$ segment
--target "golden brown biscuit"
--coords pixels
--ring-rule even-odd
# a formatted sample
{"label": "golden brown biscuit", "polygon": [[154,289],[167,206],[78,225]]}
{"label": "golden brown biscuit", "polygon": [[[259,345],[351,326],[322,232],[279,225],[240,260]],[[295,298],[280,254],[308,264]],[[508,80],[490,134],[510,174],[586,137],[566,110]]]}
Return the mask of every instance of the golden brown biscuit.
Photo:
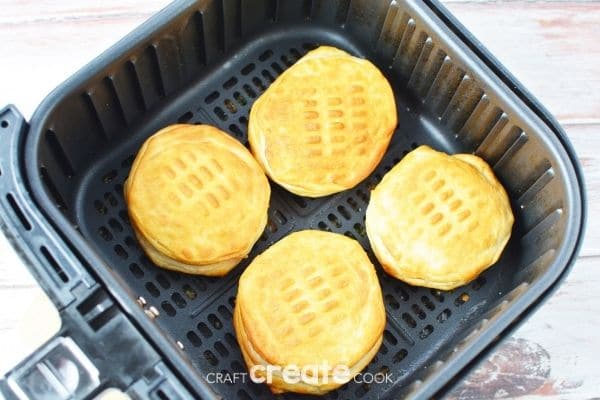
{"label": "golden brown biscuit", "polygon": [[282,74],[254,104],[251,110],[248,134],[252,152],[268,175],[276,182],[295,194],[312,197],[317,197],[339,192],[353,187],[369,175],[379,163],[387,148],[397,123],[397,114],[393,92],[388,82],[378,69],[369,61],[351,56],[342,50],[324,46],[310,52]]}
{"label": "golden brown biscuit", "polygon": [[445,290],[449,290],[468,283],[497,261],[510,237],[514,219],[507,194],[487,163],[477,156],[467,154],[449,155],[421,146],[409,154],[384,176],[380,184],[372,191],[371,199],[366,212],[366,228],[369,240],[375,254],[385,270],[391,275],[410,284]]}
{"label": "golden brown biscuit", "polygon": [[134,161],[130,175],[125,184],[124,192],[132,225],[142,247],[153,262],[162,267],[192,274],[213,275],[220,276],[225,274],[246,257],[266,226],[270,191],[268,180],[248,150],[237,141],[218,129],[207,125],[173,125],[158,132],[145,142]]}
{"label": "golden brown biscuit", "polygon": [[[272,384],[269,386],[271,391],[276,394],[283,393],[287,391],[291,392],[318,395],[322,395],[327,393],[340,387],[343,383],[336,383],[331,373],[326,378],[323,376],[315,376],[317,382],[305,382],[301,381],[292,383],[285,380],[282,372],[276,369],[272,374]],[[243,358],[249,369],[257,365],[265,366],[270,365],[267,361],[262,358],[249,341],[243,325],[238,306],[234,310],[233,320]],[[383,337],[383,334],[368,352],[355,364],[349,367],[349,372],[348,377],[345,383],[364,369],[376,355],[381,345]],[[256,376],[266,379],[267,376],[265,371],[257,370]]]}
{"label": "golden brown biscuit", "polygon": [[[294,233],[281,240],[256,258],[241,276],[234,314],[234,326],[244,357],[249,369],[254,365],[281,366],[295,365],[300,367],[326,364],[333,368],[339,365],[347,366],[350,371],[349,380],[369,363],[379,349],[386,320],[381,291],[374,267],[358,242],[338,234],[308,230]],[[326,371],[321,371],[316,382],[289,383],[284,381],[280,373],[275,375],[270,387],[275,392],[293,391],[304,393],[322,394],[341,386],[341,382],[334,382]]]}

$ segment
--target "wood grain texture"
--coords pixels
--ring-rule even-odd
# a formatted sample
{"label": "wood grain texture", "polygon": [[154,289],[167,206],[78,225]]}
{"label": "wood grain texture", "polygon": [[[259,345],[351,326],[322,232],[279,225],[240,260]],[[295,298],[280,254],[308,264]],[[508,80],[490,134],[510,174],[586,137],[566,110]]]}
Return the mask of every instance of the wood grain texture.
{"label": "wood grain texture", "polygon": [[[472,390],[464,384],[452,396],[458,399],[488,398],[492,397],[528,399],[584,399],[600,396],[600,368],[596,358],[600,351],[600,341],[595,333],[600,323],[600,295],[597,290],[600,280],[600,227],[596,223],[600,218],[600,41],[600,6],[599,2],[452,0],[445,2],[448,8],[559,118],[575,147],[583,166],[588,191],[590,212],[587,232],[582,254],[564,285],[495,355],[483,369],[472,373],[468,382],[484,381],[480,389]],[[95,4],[73,0],[0,0],[0,42],[4,51],[0,68],[0,104],[14,102],[28,118],[46,94],[67,77],[168,3],[164,0],[110,0]],[[22,355],[14,344],[18,324],[28,303],[37,296],[39,289],[4,239],[0,237],[0,304],[6,305],[0,311],[0,371]],[[487,381],[499,378],[502,385],[494,387]]]}
{"label": "wood grain texture", "polygon": [[600,15],[600,3],[564,2],[520,2],[452,3],[445,4],[475,36],[563,123],[592,122],[600,122],[600,65]]}

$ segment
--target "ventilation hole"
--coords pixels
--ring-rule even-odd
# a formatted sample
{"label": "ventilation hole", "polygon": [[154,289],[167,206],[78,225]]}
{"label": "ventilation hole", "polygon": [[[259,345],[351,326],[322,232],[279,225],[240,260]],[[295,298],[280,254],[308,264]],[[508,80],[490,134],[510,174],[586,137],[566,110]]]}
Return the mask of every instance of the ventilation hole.
{"label": "ventilation hole", "polygon": [[271,73],[267,70],[262,70],[262,72],[261,73],[264,78],[270,82],[273,82],[275,79]]}
{"label": "ventilation hole", "polygon": [[237,112],[237,108],[233,102],[233,101],[230,100],[228,99],[223,102],[223,103],[227,109],[231,114],[235,114]]}
{"label": "ventilation hole", "polygon": [[352,239],[357,240],[355,236],[352,232],[348,231],[346,231],[345,230],[344,235]]}
{"label": "ventilation hole", "polygon": [[58,263],[54,257],[50,252],[45,246],[41,246],[40,251],[48,263],[52,268],[59,278],[63,283],[67,283],[69,281],[69,277]]}
{"label": "ventilation hole", "polygon": [[396,288],[395,289],[399,297],[402,301],[408,301],[409,297],[409,295],[402,287],[396,286]]}
{"label": "ventilation hole", "polygon": [[208,319],[209,323],[216,329],[222,329],[223,325],[219,318],[214,314],[209,314]]}
{"label": "ventilation hole", "polygon": [[228,301],[232,309],[233,308],[235,307],[236,298],[232,296],[232,297],[229,298]]}
{"label": "ventilation hole", "polygon": [[123,185],[121,184],[116,184],[114,187],[115,192],[118,196],[123,197]]}
{"label": "ventilation hole", "polygon": [[435,304],[426,296],[422,296],[421,299],[421,301],[428,310],[432,310],[431,311],[435,309]]}
{"label": "ventilation hole", "polygon": [[112,231],[121,232],[123,231],[123,227],[120,222],[113,218],[110,218],[108,222],[109,226],[114,230]]}
{"label": "ventilation hole", "polygon": [[218,365],[218,360],[216,356],[209,350],[207,350],[203,353],[205,358],[209,363],[210,365],[214,366]]}
{"label": "ventilation hole", "polygon": [[106,192],[104,195],[105,202],[106,201],[110,206],[114,207],[118,205],[118,201],[116,197],[110,192]]}
{"label": "ventilation hole", "polygon": [[212,337],[212,332],[208,326],[205,323],[201,322],[197,325],[197,327],[200,332],[205,338],[209,338]]}
{"label": "ventilation hole", "polygon": [[339,220],[336,215],[335,215],[331,213],[327,216],[328,220],[334,224],[336,228],[341,228],[342,226],[341,222]]}
{"label": "ventilation hole", "polygon": [[212,103],[217,99],[219,98],[220,94],[219,92],[215,91],[212,92],[212,93],[208,95],[205,99],[205,103],[207,104],[211,104]]}
{"label": "ventilation hole", "polygon": [[158,389],[156,392],[156,393],[160,400],[172,400],[162,391],[164,390]]}
{"label": "ventilation hole", "polygon": [[228,308],[222,305],[218,307],[218,311],[219,313],[224,319],[229,320],[232,318],[232,315]]}
{"label": "ventilation hole", "polygon": [[255,68],[255,64],[251,63],[242,68],[241,72],[243,76],[247,75],[252,72]]}
{"label": "ventilation hole", "polygon": [[283,68],[276,62],[273,62],[271,65],[271,67],[275,72],[278,76],[279,75],[283,72]]}
{"label": "ventilation hole", "polygon": [[124,241],[127,246],[133,248],[137,245],[136,241],[130,236],[127,236]]}
{"label": "ventilation hole", "polygon": [[275,222],[270,218],[269,218],[267,223],[266,230],[270,233],[274,233],[278,231],[278,228]]}
{"label": "ventilation hole", "polygon": [[252,98],[256,98],[257,94],[251,86],[247,84],[244,84],[243,87],[244,90],[248,96]]}
{"label": "ventilation hole", "polygon": [[225,346],[219,341],[217,341],[214,345],[215,350],[223,357],[227,357],[229,354],[229,352]]}
{"label": "ventilation hole", "polygon": [[223,84],[223,88],[228,90],[229,89],[230,89],[237,84],[238,80],[236,79],[238,78],[232,77]]}
{"label": "ventilation hole", "polygon": [[468,294],[467,293],[463,293],[457,297],[454,302],[454,303],[456,306],[460,306],[469,301],[470,298]]}
{"label": "ventilation hole", "polygon": [[366,237],[366,231],[364,225],[360,223],[355,223],[353,227],[355,232],[361,236],[362,237]]}
{"label": "ventilation hole", "polygon": [[252,400],[252,398],[247,392],[242,389],[241,389],[237,391],[237,396],[239,400]]}
{"label": "ventilation hole", "polygon": [[107,324],[113,317],[117,315],[118,311],[117,307],[113,304],[95,317],[90,320],[89,324],[93,331],[97,331]]}
{"label": "ventilation hole", "polygon": [[240,124],[245,125],[247,125],[248,121],[248,120],[245,116],[241,116],[238,120]]}
{"label": "ventilation hole", "polygon": [[287,223],[287,219],[281,211],[277,210],[276,209],[273,213],[273,216],[280,225],[284,225]]}
{"label": "ventilation hole", "polygon": [[8,121],[4,120],[0,123],[0,126],[3,128],[7,128],[9,125]]}
{"label": "ventilation hole", "polygon": [[370,203],[369,202],[369,196],[363,191],[359,189],[358,191],[357,189],[357,196],[366,204]]}
{"label": "ventilation hole", "polygon": [[267,90],[266,89],[266,88],[262,81],[257,77],[254,77],[252,80],[253,84],[261,91]]}
{"label": "ventilation hole", "polygon": [[449,309],[445,309],[437,316],[437,320],[439,323],[443,323],[445,322],[450,318],[451,314],[451,310]]}
{"label": "ventilation hole", "polygon": [[6,194],[6,198],[13,211],[15,215],[19,220],[26,231],[30,231],[32,228],[32,226],[22,211],[22,210],[18,205],[12,194]]}
{"label": "ventilation hole", "polygon": [[128,225],[130,225],[128,214],[126,210],[120,210],[119,212],[119,216],[122,221]]}
{"label": "ventilation hole", "polygon": [[180,116],[177,120],[179,123],[183,123],[188,122],[192,119],[194,114],[190,111],[188,111]]}
{"label": "ventilation hole", "polygon": [[121,162],[121,166],[124,168],[127,168],[131,166],[132,165],[135,158],[135,155],[130,155]]}
{"label": "ventilation hole", "polygon": [[237,347],[238,345],[237,341],[234,335],[230,333],[226,333],[224,337],[228,344],[233,347]]}
{"label": "ventilation hole", "polygon": [[389,331],[388,330],[384,330],[384,337],[387,342],[393,346],[395,346],[398,342],[397,338]]}
{"label": "ventilation hole", "polygon": [[215,107],[214,110],[214,112],[220,120],[225,121],[229,118],[228,117],[224,110],[220,107]]}
{"label": "ventilation hole", "polygon": [[146,290],[154,297],[158,297],[160,294],[160,292],[158,288],[151,282],[147,282],[145,285]]}
{"label": "ventilation hole", "polygon": [[106,174],[101,178],[103,183],[107,184],[113,181],[117,176],[117,172],[116,170],[112,170]]}
{"label": "ventilation hole", "polygon": [[293,65],[293,63],[286,55],[282,55],[280,58],[283,63],[287,66],[289,67],[289,66]]}
{"label": "ventilation hole", "polygon": [[146,255],[142,254],[139,259],[141,263],[145,266],[149,268],[155,268],[155,266],[152,262]]}
{"label": "ventilation hole", "polygon": [[426,318],[426,314],[425,313],[417,304],[413,304],[411,308],[417,317],[422,320]]}
{"label": "ventilation hole", "polygon": [[399,309],[400,305],[392,295],[387,294],[386,296],[385,294],[385,300],[386,302],[391,308],[395,310]]}
{"label": "ventilation hole", "polygon": [[292,196],[292,200],[301,208],[306,208],[308,204],[307,203],[302,197],[294,196]]}
{"label": "ventilation hole", "polygon": [[101,201],[97,200],[95,201],[94,202],[94,206],[95,208],[99,214],[103,215],[107,213],[107,209],[106,207]]}
{"label": "ventilation hole", "polygon": [[106,241],[109,241],[113,239],[113,235],[112,234],[106,227],[102,226],[98,229],[99,236]]}
{"label": "ventilation hole", "polygon": [[347,202],[350,206],[355,212],[360,212],[361,210],[358,204],[354,198],[351,197],[347,199]]}
{"label": "ventilation hole", "polygon": [[171,297],[172,300],[178,308],[182,308],[186,307],[187,304],[183,297],[178,293],[173,293]]}
{"label": "ventilation hole", "polygon": [[184,294],[188,299],[193,300],[197,297],[197,293],[191,286],[186,284],[187,285],[184,285],[182,289]]}
{"label": "ventilation hole", "polygon": [[168,280],[165,276],[161,274],[157,274],[156,276],[156,280],[163,289],[169,289],[171,286],[170,282]]}
{"label": "ventilation hole", "polygon": [[186,335],[187,338],[190,343],[195,347],[200,347],[202,344],[202,342],[200,338],[196,333],[192,331],[188,331],[188,332]]}
{"label": "ventilation hole", "polygon": [[165,312],[168,316],[172,317],[176,315],[176,311],[174,307],[167,301],[164,301],[161,303],[161,307]]}
{"label": "ventilation hole", "polygon": [[407,313],[403,313],[402,316],[402,318],[407,325],[412,328],[415,328],[417,324],[415,320]]}
{"label": "ventilation hole", "polygon": [[270,58],[273,54],[272,50],[269,49],[260,54],[259,59],[262,63],[263,62]]}
{"label": "ventilation hole", "polygon": [[235,92],[233,95],[234,98],[238,104],[242,106],[246,106],[247,105],[247,101],[245,97],[239,92]]}
{"label": "ventilation hole", "polygon": [[124,248],[120,245],[115,245],[114,247],[114,251],[116,255],[123,259],[127,259],[128,258],[128,254]]}
{"label": "ventilation hole", "polygon": [[132,263],[129,265],[129,269],[132,274],[137,278],[141,278],[144,276],[144,272],[143,271],[137,263]]}
{"label": "ventilation hole", "polygon": [[380,349],[379,348],[379,353],[383,354],[384,355],[388,353],[388,349],[386,345],[382,343]]}
{"label": "ventilation hole", "polygon": [[392,360],[393,360],[394,363],[398,363],[402,361],[408,354],[408,351],[405,349],[401,349],[394,355]]}
{"label": "ventilation hole", "polygon": [[377,374],[381,376],[381,375],[385,375],[389,373],[390,372],[390,368],[386,365],[382,365],[377,373]]}
{"label": "ventilation hole", "polygon": [[473,282],[472,287],[473,290],[477,291],[483,286],[484,286],[487,281],[485,277],[481,276],[480,276]]}
{"label": "ventilation hole", "polygon": [[326,231],[331,232],[331,230],[327,224],[325,222],[321,221],[318,224],[318,229]]}
{"label": "ventilation hole", "polygon": [[430,292],[435,299],[439,302],[443,302],[444,300],[444,296],[441,291],[432,289]]}
{"label": "ventilation hole", "polygon": [[434,329],[432,325],[427,325],[419,332],[419,336],[421,339],[425,339],[426,338],[432,333]]}
{"label": "ventilation hole", "polygon": [[340,205],[337,209],[342,216],[347,220],[350,220],[352,216],[351,215],[350,213],[344,206]]}
{"label": "ventilation hole", "polygon": [[242,138],[244,135],[243,131],[236,125],[235,124],[231,124],[229,127],[229,130],[237,136],[237,137]]}
{"label": "ventilation hole", "polygon": [[298,50],[294,48],[290,48],[289,51],[293,56],[296,60],[302,57],[302,55]]}

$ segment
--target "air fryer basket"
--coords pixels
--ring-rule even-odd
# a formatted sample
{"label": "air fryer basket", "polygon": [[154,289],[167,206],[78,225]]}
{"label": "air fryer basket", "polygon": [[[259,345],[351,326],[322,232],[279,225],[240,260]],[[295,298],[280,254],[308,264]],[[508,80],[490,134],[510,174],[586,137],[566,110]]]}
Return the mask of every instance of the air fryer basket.
{"label": "air fryer basket", "polygon": [[[509,192],[516,218],[514,234],[500,261],[471,284],[448,293],[411,286],[390,278],[378,267],[388,318],[382,347],[367,372],[392,372],[393,383],[367,385],[351,383],[325,397],[330,399],[430,397],[533,304],[542,300],[572,262],[581,234],[584,215],[582,185],[570,146],[529,96],[507,85],[505,73],[438,4],[418,1],[360,0],[215,0],[175,2],[51,93],[35,113],[25,141],[24,170],[35,201],[68,244],[68,250],[83,262],[166,357],[169,363],[198,394],[234,399],[271,398],[266,386],[249,383],[207,385],[203,378],[212,372],[242,372],[246,371],[234,335],[231,318],[239,276],[253,257],[292,231],[310,228],[338,232],[357,239],[372,256],[363,225],[370,191],[383,175],[409,151],[422,143],[450,153],[473,152],[488,160]],[[248,259],[225,278],[192,277],[155,268],[138,246],[128,220],[121,189],[137,150],[147,137],[165,125],[178,122],[214,124],[246,144],[247,117],[253,102],[282,71],[313,47],[323,44],[336,46],[375,62],[394,86],[400,123],[385,157],[373,175],[352,190],[317,200],[295,196],[274,184],[267,228]],[[136,301],[155,307],[160,315],[140,313]],[[282,398],[295,399],[303,396],[287,394]]]}

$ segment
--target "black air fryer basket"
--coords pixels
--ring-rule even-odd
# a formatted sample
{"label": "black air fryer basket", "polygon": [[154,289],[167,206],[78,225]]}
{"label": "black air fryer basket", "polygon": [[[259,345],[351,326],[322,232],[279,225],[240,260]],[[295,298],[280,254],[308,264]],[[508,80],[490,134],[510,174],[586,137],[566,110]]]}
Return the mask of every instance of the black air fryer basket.
{"label": "black air fryer basket", "polygon": [[[328,395],[326,399],[428,398],[448,390],[500,337],[504,337],[555,289],[574,261],[582,237],[585,209],[582,175],[574,153],[563,131],[548,113],[442,6],[432,0],[189,0],[175,2],[88,65],[50,94],[27,124],[13,106],[3,109],[0,116],[0,214],[4,231],[57,306],[64,322],[58,335],[0,380],[0,398],[86,398],[114,386],[140,398],[171,399],[190,398],[257,399],[272,398],[266,386],[247,382],[208,384],[208,373],[246,372],[230,321],[239,277],[251,258],[292,231],[308,228],[335,231],[356,239],[370,252],[364,228],[364,214],[372,187],[408,152],[422,143],[447,152],[475,152],[490,163],[510,194],[516,220],[513,236],[500,261],[470,285],[448,292],[413,287],[388,277],[378,266],[388,318],[381,350],[367,368],[367,372],[390,372],[394,382],[373,385],[351,383]],[[137,150],[147,137],[172,122],[214,124],[245,144],[249,107],[276,77],[310,49],[323,44],[333,45],[375,62],[394,87],[400,123],[384,159],[373,174],[353,190],[314,200],[293,195],[274,185],[267,228],[248,259],[224,278],[192,277],[155,268],[134,240],[121,190]],[[286,393],[281,399],[307,398]],[[74,365],[78,375],[64,373]]]}

